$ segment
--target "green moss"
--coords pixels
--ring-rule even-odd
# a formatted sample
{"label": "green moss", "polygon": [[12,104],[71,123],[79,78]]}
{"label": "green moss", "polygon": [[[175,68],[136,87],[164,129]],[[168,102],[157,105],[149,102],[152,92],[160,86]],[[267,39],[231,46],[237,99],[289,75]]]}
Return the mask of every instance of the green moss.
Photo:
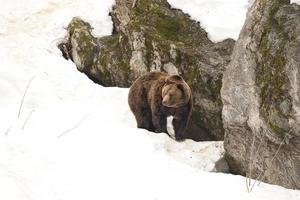
{"label": "green moss", "polygon": [[[129,83],[131,72],[131,70],[129,64],[127,62],[121,61],[118,66],[119,66],[119,70],[123,73],[124,82],[128,84],[130,84]],[[126,85],[128,86],[130,85]]]}
{"label": "green moss", "polygon": [[158,31],[158,34],[164,39],[175,41],[179,40],[178,36],[178,32],[179,32],[182,26],[181,21],[179,17],[175,17],[163,16],[157,19],[156,27]]}
{"label": "green moss", "polygon": [[[93,64],[93,58],[95,55],[96,50],[97,48],[94,42],[93,43],[94,39],[87,31],[83,30],[79,30],[77,31],[78,35],[73,37],[77,37],[77,42],[79,45],[77,48],[77,52],[81,62],[86,68],[84,69],[90,69]],[[75,31],[76,33],[76,28]]]}
{"label": "green moss", "polygon": [[106,44],[107,46],[111,46],[112,48],[116,48],[114,47],[118,46],[119,42],[119,39],[120,35],[118,34],[114,35],[110,36],[112,37],[108,37],[107,41],[106,39]]}
{"label": "green moss", "polygon": [[145,45],[147,50],[146,53],[145,58],[146,56],[146,64],[148,68],[147,70],[150,71],[150,67],[151,63],[154,58],[153,51],[154,53],[153,44],[152,46],[153,38],[151,37],[152,36],[147,34],[145,37]]}
{"label": "green moss", "polygon": [[286,131],[280,127],[275,123],[273,122],[269,122],[269,125],[273,132],[277,134],[278,136],[282,136],[282,135],[286,134],[287,131]]}
{"label": "green moss", "polygon": [[119,84],[116,84],[120,82],[124,85],[118,85],[121,86],[128,87],[130,84],[130,80],[131,80],[130,76],[132,73],[129,65],[129,61],[126,57],[126,52],[122,46],[122,42],[120,42],[120,33],[112,36],[101,38],[101,50],[98,56],[97,55],[96,67],[98,70],[98,76],[99,74],[98,80],[100,80],[100,84],[106,86],[114,86]]}
{"label": "green moss", "polygon": [[196,81],[200,78],[201,80],[201,76],[200,76],[201,74],[198,68],[194,67],[191,67],[191,69],[190,67],[184,75],[185,80],[186,80],[191,83],[195,82]]}
{"label": "green moss", "polygon": [[291,37],[290,42],[291,47],[292,46],[296,46],[297,44],[297,34],[294,32]]}
{"label": "green moss", "polygon": [[105,86],[112,85],[113,83],[112,76],[111,78],[111,73],[107,67],[108,62],[108,58],[107,58],[106,54],[100,54],[95,64],[95,66],[98,70],[98,75],[99,77],[97,79],[101,85]]}
{"label": "green moss", "polygon": [[95,39],[91,34],[91,26],[87,23],[83,21],[79,18],[73,18],[71,22],[68,27],[68,34],[69,40],[73,37],[76,41],[78,45],[75,47],[78,49],[76,49],[78,56],[80,60],[80,64],[85,66],[84,69],[86,71],[90,70],[93,65],[93,58],[97,53],[98,49],[96,44],[95,43]]}
{"label": "green moss", "polygon": [[147,32],[151,35],[158,40],[164,40],[171,41],[179,45],[184,45],[192,47],[198,45],[200,41],[204,43],[210,42],[207,38],[206,32],[194,21],[190,19],[188,15],[176,13],[176,15],[167,15],[170,11],[167,5],[160,5],[164,3],[156,0],[140,0],[138,5],[131,12],[131,30],[142,31]]}
{"label": "green moss", "polygon": [[90,24],[87,23],[83,21],[79,18],[75,17],[75,19],[74,17],[68,26],[68,31],[70,35],[73,35],[75,30],[77,29],[81,29],[84,28],[86,30],[90,31],[92,29],[90,25]]}
{"label": "green moss", "polygon": [[[285,70],[285,66],[287,62],[284,52],[285,45],[288,40],[288,34],[284,32],[284,28],[282,26],[278,21],[274,19],[274,15],[277,13],[278,7],[271,9],[270,15],[268,19],[268,23],[263,34],[260,42],[259,51],[262,57],[261,61],[258,65],[257,70],[256,83],[261,89],[261,103],[260,112],[265,118],[273,132],[279,135],[286,133],[282,128],[273,121],[272,120],[272,116],[275,112],[277,114],[277,118],[284,118],[288,117],[281,112],[280,105],[285,99],[290,98],[288,91],[288,79]],[[278,38],[279,44],[274,44],[268,39],[273,31],[278,33]],[[283,21],[286,19],[281,19],[279,20]]]}

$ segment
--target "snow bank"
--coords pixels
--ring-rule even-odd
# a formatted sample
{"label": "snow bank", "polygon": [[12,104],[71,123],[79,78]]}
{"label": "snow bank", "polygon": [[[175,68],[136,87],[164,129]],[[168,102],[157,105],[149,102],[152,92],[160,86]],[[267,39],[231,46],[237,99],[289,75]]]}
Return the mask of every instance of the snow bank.
{"label": "snow bank", "polygon": [[135,121],[127,105],[127,97],[128,89],[102,87],[91,82],[85,75],[78,72],[72,62],[64,60],[55,45],[65,33],[64,29],[73,16],[81,16],[95,26],[95,34],[104,35],[112,31],[111,21],[107,15],[113,1],[107,0],[89,0],[85,1],[73,0],[30,0],[25,3],[20,0],[2,2],[0,9],[0,44],[1,65],[0,70],[0,91],[2,95],[0,99],[0,199],[11,200],[21,200],[36,199],[41,200],[124,199],[208,199],[273,199],[299,199],[299,191],[288,190],[277,186],[262,184],[251,193],[246,192],[244,177],[225,174],[204,172],[214,170],[214,164],[224,152],[221,142],[196,143],[189,140],[183,143],[178,143],[172,140],[165,134],[156,134],[136,128]]}
{"label": "snow bank", "polygon": [[208,33],[209,38],[214,42],[218,42],[223,40],[227,38],[237,39],[240,31],[244,23],[246,16],[247,9],[249,5],[249,0],[191,0],[187,2],[182,0],[167,0],[173,7],[181,9],[185,12],[189,14],[194,20],[200,21],[201,25]]}
{"label": "snow bank", "polygon": [[291,0],[291,3],[295,3],[300,5],[300,0]]}

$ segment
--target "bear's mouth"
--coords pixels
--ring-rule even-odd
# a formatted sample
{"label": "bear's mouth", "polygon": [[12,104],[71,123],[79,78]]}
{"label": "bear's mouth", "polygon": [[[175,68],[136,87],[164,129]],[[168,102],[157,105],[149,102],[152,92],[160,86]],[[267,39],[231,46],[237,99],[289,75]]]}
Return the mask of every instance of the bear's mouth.
{"label": "bear's mouth", "polygon": [[165,103],[162,103],[163,106],[168,107],[172,107],[172,106]]}
{"label": "bear's mouth", "polygon": [[164,102],[162,102],[162,105],[167,107],[171,107],[173,106]]}
{"label": "bear's mouth", "polygon": [[176,104],[167,104],[162,102],[162,105],[166,107],[173,108],[177,108],[181,106],[182,105]]}

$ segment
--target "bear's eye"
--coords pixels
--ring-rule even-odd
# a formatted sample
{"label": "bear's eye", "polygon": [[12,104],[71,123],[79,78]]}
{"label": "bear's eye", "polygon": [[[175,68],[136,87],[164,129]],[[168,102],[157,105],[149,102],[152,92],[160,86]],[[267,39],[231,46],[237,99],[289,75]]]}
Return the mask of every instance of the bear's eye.
{"label": "bear's eye", "polygon": [[180,84],[176,86],[178,87],[177,88],[183,93],[184,93],[184,87]]}
{"label": "bear's eye", "polygon": [[171,100],[174,100],[175,96],[174,94],[170,94],[169,96]]}

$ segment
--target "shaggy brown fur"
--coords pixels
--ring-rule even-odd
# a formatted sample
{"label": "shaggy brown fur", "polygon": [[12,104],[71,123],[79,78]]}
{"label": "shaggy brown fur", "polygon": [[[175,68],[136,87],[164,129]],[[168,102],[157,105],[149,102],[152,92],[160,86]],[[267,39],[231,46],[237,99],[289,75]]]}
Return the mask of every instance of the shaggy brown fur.
{"label": "shaggy brown fur", "polygon": [[192,109],[192,97],[190,88],[184,80],[180,76],[176,75],[171,76],[165,73],[159,72],[150,72],[137,79],[132,85],[129,92],[128,101],[131,110],[135,116],[138,128],[143,128],[151,131],[167,133],[167,122],[166,118],[171,115],[174,116],[173,120],[173,124],[176,140],[181,140],[185,138],[184,133],[190,117]]}

